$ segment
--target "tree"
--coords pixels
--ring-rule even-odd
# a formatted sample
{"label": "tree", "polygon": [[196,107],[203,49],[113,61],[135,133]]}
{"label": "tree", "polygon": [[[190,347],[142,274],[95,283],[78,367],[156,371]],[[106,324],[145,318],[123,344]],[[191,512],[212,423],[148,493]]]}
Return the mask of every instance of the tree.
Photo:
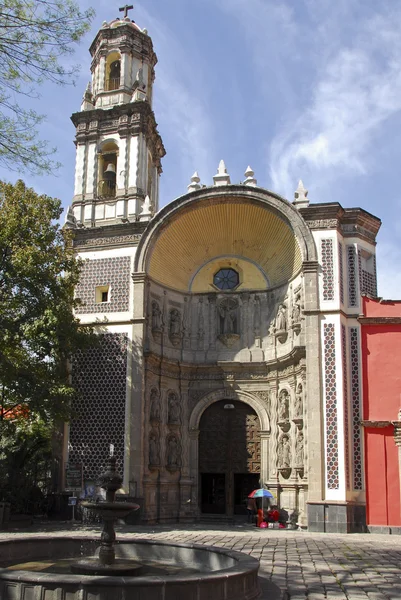
{"label": "tree", "polygon": [[60,84],[73,83],[78,68],[63,61],[63,57],[72,53],[75,45],[88,30],[94,14],[92,10],[80,11],[77,3],[73,0],[0,0],[0,164],[16,170],[24,168],[34,173],[51,172],[57,165],[51,157],[55,150],[49,148],[47,142],[39,139],[37,127],[42,121],[44,117],[31,108],[25,108],[15,99],[19,96],[39,98],[38,88],[45,80]]}
{"label": "tree", "polygon": [[94,343],[95,337],[91,328],[82,326],[74,316],[73,309],[79,301],[74,298],[74,289],[79,279],[80,265],[73,251],[71,230],[61,228],[57,222],[62,211],[60,201],[45,195],[39,195],[19,181],[14,185],[0,182],[0,425],[8,421],[21,422],[42,420],[51,423],[68,416],[69,405],[74,393],[69,376],[68,366],[70,358],[78,351]]}

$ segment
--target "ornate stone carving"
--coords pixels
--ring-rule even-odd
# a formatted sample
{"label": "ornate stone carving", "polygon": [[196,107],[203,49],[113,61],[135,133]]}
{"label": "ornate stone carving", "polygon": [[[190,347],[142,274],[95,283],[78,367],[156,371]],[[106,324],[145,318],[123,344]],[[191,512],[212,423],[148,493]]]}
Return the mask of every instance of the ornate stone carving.
{"label": "ornate stone carving", "polygon": [[283,435],[279,441],[277,454],[278,456],[278,469],[286,469],[291,468],[291,454],[290,441],[288,435]]}
{"label": "ornate stone carving", "polygon": [[177,395],[174,391],[168,393],[168,424],[181,424],[180,405],[179,400]]}
{"label": "ornate stone carving", "polygon": [[294,303],[292,309],[292,328],[295,332],[298,335],[301,329],[301,313],[302,309],[301,304],[302,300],[301,299],[301,294],[299,291],[295,296]]}
{"label": "ornate stone carving", "polygon": [[150,421],[158,423],[161,419],[160,402],[160,395],[158,389],[152,388],[150,395]]}
{"label": "ornate stone carving", "polygon": [[324,229],[331,228],[329,229],[335,228],[337,227],[338,223],[337,219],[322,219],[320,220],[315,220],[307,221],[307,225],[308,225],[310,229]]}
{"label": "ornate stone carving", "polygon": [[219,332],[218,339],[227,346],[230,347],[238,341],[240,337],[239,334],[239,318],[238,311],[239,309],[238,300],[234,298],[225,298],[219,302],[217,307],[219,316]]}
{"label": "ornate stone carving", "polygon": [[182,336],[181,327],[181,316],[180,311],[176,309],[172,309],[169,314],[169,338],[174,346],[179,346]]}
{"label": "ornate stone carving", "polygon": [[252,393],[262,401],[265,405],[267,409],[269,416],[270,414],[270,395],[269,391],[253,391]]}
{"label": "ornate stone carving", "polygon": [[295,464],[297,468],[302,468],[303,470],[304,464],[304,437],[302,432],[299,432],[297,437],[296,444],[296,449]]}
{"label": "ornate stone carving", "polygon": [[86,246],[102,246],[119,245],[130,244],[133,242],[138,242],[141,238],[141,234],[133,234],[129,235],[111,237],[97,238],[83,239],[79,239],[73,244],[77,247]]}
{"label": "ornate stone carving", "polygon": [[274,327],[275,335],[277,339],[278,339],[280,343],[284,343],[286,341],[288,333],[287,331],[288,327],[288,322],[287,307],[285,303],[281,303],[278,308],[275,320]]}
{"label": "ornate stone carving", "polygon": [[299,382],[297,386],[294,405],[294,420],[297,419],[303,419],[303,386],[301,382]]}
{"label": "ornate stone carving", "polygon": [[289,394],[287,390],[283,389],[279,394],[278,411],[278,422],[279,424],[283,423],[287,423],[289,420]]}
{"label": "ornate stone carving", "polygon": [[151,328],[153,336],[156,341],[160,341],[163,327],[162,313],[160,309],[159,305],[156,301],[152,301],[152,305]]}
{"label": "ornate stone carving", "polygon": [[166,464],[168,470],[177,470],[180,466],[180,449],[179,444],[177,438],[173,433],[167,437],[167,466]]}
{"label": "ornate stone carving", "polygon": [[152,430],[149,436],[149,469],[160,467],[160,453],[159,436],[157,430]]}

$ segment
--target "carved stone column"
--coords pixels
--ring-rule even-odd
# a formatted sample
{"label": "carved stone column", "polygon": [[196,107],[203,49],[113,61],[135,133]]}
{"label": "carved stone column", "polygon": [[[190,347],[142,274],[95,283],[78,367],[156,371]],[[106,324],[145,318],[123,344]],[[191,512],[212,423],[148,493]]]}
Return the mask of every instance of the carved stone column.
{"label": "carved stone column", "polygon": [[200,429],[189,429],[189,464],[190,478],[192,482],[192,496],[191,500],[193,513],[194,516],[198,516],[200,512],[199,501],[199,439]]}
{"label": "carved stone column", "polygon": [[209,348],[213,350],[216,348],[216,334],[217,336],[216,327],[216,297],[214,294],[208,296],[209,308]]}
{"label": "carved stone column", "polygon": [[261,459],[260,482],[261,486],[262,486],[269,481],[269,453],[270,435],[270,431],[262,430],[260,431],[261,449]]}

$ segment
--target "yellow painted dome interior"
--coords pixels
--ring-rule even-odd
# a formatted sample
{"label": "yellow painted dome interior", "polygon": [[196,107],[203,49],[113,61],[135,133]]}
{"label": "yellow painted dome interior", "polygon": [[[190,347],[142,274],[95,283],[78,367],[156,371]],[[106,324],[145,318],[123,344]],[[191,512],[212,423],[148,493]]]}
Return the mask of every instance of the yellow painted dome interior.
{"label": "yellow painted dome interior", "polygon": [[210,202],[195,203],[174,215],[159,232],[147,258],[147,270],[150,277],[162,285],[185,292],[192,291],[211,291],[210,278],[214,268],[231,263],[235,269],[235,259],[243,273],[247,270],[247,285],[242,277],[241,289],[250,288],[258,289],[282,285],[293,278],[300,270],[302,263],[301,251],[291,228],[286,222],[266,206],[246,200],[220,198]]}

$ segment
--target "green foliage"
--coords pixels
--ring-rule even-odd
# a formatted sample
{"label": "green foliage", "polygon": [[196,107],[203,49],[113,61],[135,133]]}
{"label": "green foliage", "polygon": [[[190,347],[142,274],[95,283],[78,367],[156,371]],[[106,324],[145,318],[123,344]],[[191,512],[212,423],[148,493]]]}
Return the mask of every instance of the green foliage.
{"label": "green foliage", "polygon": [[38,88],[45,80],[58,84],[73,83],[78,68],[62,59],[74,51],[74,46],[88,30],[94,14],[92,10],[81,12],[78,3],[73,0],[0,0],[0,60],[2,66],[0,72],[0,163],[14,169],[24,168],[37,173],[50,172],[58,165],[50,158],[55,149],[48,149],[47,142],[38,139],[37,127],[44,118],[32,109],[23,108],[16,100],[16,96],[39,97]]}
{"label": "green foliage", "polygon": [[59,419],[68,417],[68,408],[74,392],[69,380],[68,366],[70,357],[80,349],[84,349],[95,342],[95,336],[91,328],[81,326],[73,314],[73,308],[78,302],[74,297],[74,290],[79,278],[80,265],[74,254],[70,230],[60,228],[57,222],[61,212],[60,201],[45,195],[39,195],[19,181],[15,185],[0,183],[0,429],[7,421],[36,422],[39,418],[50,425]]}
{"label": "green foliage", "polygon": [[54,468],[55,464],[54,451],[55,434],[49,426],[38,419],[36,422],[25,422],[7,421],[0,430],[0,500],[10,502],[12,512],[33,514],[41,513],[46,510],[45,501],[46,495],[54,489]]}

